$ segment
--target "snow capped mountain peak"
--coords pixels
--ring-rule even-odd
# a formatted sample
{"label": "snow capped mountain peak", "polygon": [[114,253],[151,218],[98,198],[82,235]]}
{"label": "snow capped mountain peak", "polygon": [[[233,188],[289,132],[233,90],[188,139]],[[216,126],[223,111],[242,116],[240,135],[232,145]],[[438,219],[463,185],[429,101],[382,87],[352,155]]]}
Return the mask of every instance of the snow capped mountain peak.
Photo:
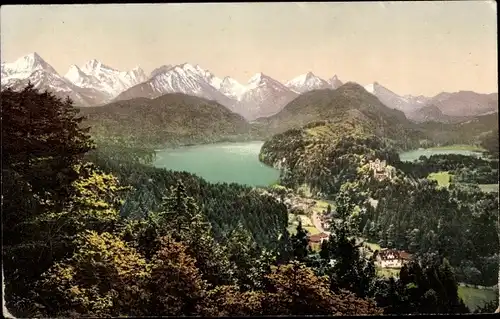
{"label": "snow capped mountain peak", "polygon": [[94,70],[100,68],[101,62],[100,63],[97,59],[93,59],[91,60],[90,60],[82,66],[81,70],[82,69],[84,73],[90,73]]}
{"label": "snow capped mountain peak", "polygon": [[310,71],[306,73],[298,76],[291,80],[286,83],[286,86],[292,90],[298,93],[303,93],[314,90],[319,89],[324,89],[329,87],[328,82],[320,78],[315,75]]}
{"label": "snow capped mountain peak", "polygon": [[194,65],[189,63],[183,63],[178,65],[177,65],[170,69],[167,69],[166,72],[170,72],[173,71],[178,72],[180,76],[185,77],[190,77],[200,79],[204,81],[219,91],[222,81],[221,79],[217,77],[209,71],[201,67],[197,64]]}
{"label": "snow capped mountain peak", "polygon": [[225,76],[220,85],[220,91],[227,96],[231,98],[235,98],[237,100],[241,100],[242,95],[246,92],[247,88],[236,80],[228,76]]}
{"label": "snow capped mountain peak", "polygon": [[34,52],[19,58],[12,63],[2,63],[2,76],[7,76],[15,74],[19,74],[18,78],[27,78],[29,75],[37,70],[44,70],[51,73],[58,74],[57,71],[44,60],[35,52]]}
{"label": "snow capped mountain peak", "polygon": [[317,77],[310,71],[306,73],[298,76],[291,80],[287,82],[287,86],[289,84],[301,83],[303,84],[309,81],[314,81],[321,80],[321,79]]}
{"label": "snow capped mountain peak", "polygon": [[136,66],[129,72],[138,78],[142,79],[146,79],[147,76],[146,75],[144,71],[141,67],[137,66]]}
{"label": "snow capped mountain peak", "polygon": [[247,84],[247,89],[252,89],[261,86],[273,86],[280,87],[283,89],[287,90],[287,88],[280,82],[261,72],[259,72],[250,78]]}
{"label": "snow capped mountain peak", "polygon": [[45,77],[45,74],[50,74],[55,77],[59,77],[59,75],[55,69],[46,62],[35,52],[34,52],[19,58],[11,63],[1,63],[1,86],[10,86],[33,77],[32,82],[38,81],[41,77]]}
{"label": "snow capped mountain peak", "polygon": [[[69,81],[58,74],[53,67],[46,62],[35,52],[24,56],[11,63],[2,63],[1,68],[2,77],[1,82],[2,87],[9,87],[15,90],[23,89],[29,81],[36,89],[52,91],[53,93],[62,98],[69,97],[77,104],[82,105],[88,105],[93,97],[92,95],[94,92],[87,91],[86,93],[79,91],[78,87],[74,85]],[[79,74],[80,70],[76,66],[72,66],[69,73],[74,76]]]}
{"label": "snow capped mountain peak", "polygon": [[85,78],[87,77],[85,73],[76,65],[72,64],[74,65],[71,65],[68,71],[64,77],[73,83],[76,84],[80,79]]}
{"label": "snow capped mountain peak", "polygon": [[93,59],[89,61],[83,66],[81,68],[82,71],[87,74],[97,74],[104,71],[105,73],[106,71],[111,72],[118,71],[104,64],[96,59]]}
{"label": "snow capped mountain peak", "polygon": [[161,73],[164,73],[173,67],[173,66],[169,64],[167,65],[163,65],[155,69],[151,72],[150,77],[151,78]]}
{"label": "snow capped mountain peak", "polygon": [[138,66],[129,71],[119,71],[104,64],[100,61],[96,59],[91,59],[80,68],[75,65],[70,66],[69,70],[65,76],[65,78],[75,85],[82,88],[96,90],[107,96],[106,102],[120,93],[129,88],[146,80],[147,77],[142,69]]}
{"label": "snow capped mountain peak", "polygon": [[387,88],[375,80],[373,83],[364,86],[365,90],[374,95],[385,105],[391,108],[400,110],[408,114],[412,112],[417,108],[422,106],[428,99],[424,97],[414,97],[410,95],[401,96]]}
{"label": "snow capped mountain peak", "polygon": [[258,72],[260,73],[257,73],[249,79],[248,84],[259,82],[261,82],[265,77],[265,76],[262,72]]}
{"label": "snow capped mountain peak", "polygon": [[272,90],[282,91],[290,91],[290,89],[288,88],[280,82],[268,76],[261,72],[259,72],[250,78],[246,86],[247,91],[253,90],[259,88],[272,88]]}
{"label": "snow capped mountain peak", "polygon": [[372,83],[364,86],[365,90],[369,92],[370,93],[374,94],[375,92],[375,83]]}
{"label": "snow capped mountain peak", "polygon": [[305,74],[306,79],[309,79],[317,77],[312,73],[314,72],[310,71]]}

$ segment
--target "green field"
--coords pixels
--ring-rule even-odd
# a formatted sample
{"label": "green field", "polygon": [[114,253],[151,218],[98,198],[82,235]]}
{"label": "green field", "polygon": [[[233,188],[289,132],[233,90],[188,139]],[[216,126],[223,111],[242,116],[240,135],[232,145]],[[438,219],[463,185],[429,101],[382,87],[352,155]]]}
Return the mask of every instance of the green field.
{"label": "green field", "polygon": [[302,219],[303,228],[308,231],[310,235],[318,234],[319,230],[313,226],[311,221],[309,217],[305,215],[297,215],[289,214],[289,225],[287,228],[288,232],[292,235],[296,234],[296,229],[298,225],[298,218]]}
{"label": "green field", "polygon": [[332,209],[334,208],[334,204],[323,200],[317,200],[315,205],[312,209],[316,212],[318,213],[322,213],[322,212],[327,210],[328,205],[330,205]]}
{"label": "green field", "polygon": [[459,297],[463,299],[464,303],[468,306],[471,311],[474,311],[478,306],[482,306],[485,303],[496,299],[496,295],[494,290],[488,289],[480,289],[471,287],[459,286],[458,291]]}
{"label": "green field", "polygon": [[379,250],[379,251],[381,250],[381,246],[380,245],[375,243],[365,242],[364,245],[368,247],[373,251]]}
{"label": "green field", "polygon": [[400,269],[396,269],[382,268],[376,267],[376,272],[378,276],[388,278],[393,277],[397,278],[399,277]]}
{"label": "green field", "polygon": [[429,174],[428,179],[435,180],[437,181],[439,187],[448,187],[450,183],[450,179],[452,175],[447,172],[436,172],[438,173],[433,173]]}
{"label": "green field", "polygon": [[305,230],[307,230],[310,235],[320,234],[318,233],[320,233],[318,229],[314,227],[305,227],[304,226]]}
{"label": "green field", "polygon": [[484,192],[499,192],[499,184],[478,184],[479,188]]}

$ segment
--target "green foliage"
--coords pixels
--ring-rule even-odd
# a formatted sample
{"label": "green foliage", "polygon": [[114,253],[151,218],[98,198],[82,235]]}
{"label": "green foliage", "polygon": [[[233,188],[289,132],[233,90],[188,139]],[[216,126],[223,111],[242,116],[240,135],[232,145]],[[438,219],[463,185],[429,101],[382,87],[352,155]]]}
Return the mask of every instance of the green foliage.
{"label": "green foliage", "polygon": [[[430,122],[422,123],[417,126],[417,130],[423,135],[426,136],[426,139],[431,142],[429,146],[438,146],[462,144],[472,145],[476,145],[480,144],[485,135],[494,130],[498,130],[498,112],[495,113],[478,116],[466,121],[462,121],[458,123],[448,123]],[[498,133],[497,135],[497,142],[498,140]]]}
{"label": "green foliage", "polygon": [[196,259],[190,256],[187,247],[180,243],[175,241],[170,237],[166,236],[161,238],[161,247],[151,261],[151,275],[146,284],[150,293],[150,299],[147,305],[148,315],[169,316],[195,315],[199,313],[199,304],[205,296],[207,286],[200,272],[196,266]]}
{"label": "green foliage", "polygon": [[[350,120],[343,119],[336,122],[329,122],[325,125],[317,126],[309,125],[301,129],[294,129],[278,135],[265,142],[261,149],[260,158],[265,164],[281,168],[280,182],[288,187],[296,189],[303,184],[310,185],[314,193],[320,193],[330,195],[336,193],[342,184],[348,181],[354,181],[358,176],[360,168],[369,161],[377,158],[390,162],[399,162],[399,156],[388,141],[367,133],[368,129],[361,125],[353,124]],[[318,136],[311,132],[311,129],[323,131],[322,135]]]}
{"label": "green foliage", "polygon": [[124,315],[140,315],[138,306],[143,298],[140,281],[150,275],[145,260],[133,249],[118,238],[108,233],[99,234],[93,231],[88,231],[77,236],[75,244],[78,248],[71,258],[54,264],[43,276],[36,289],[37,296],[36,300],[49,316],[64,315],[117,316]]}
{"label": "green foliage", "polygon": [[[69,99],[64,101],[47,92],[39,92],[30,85],[18,93],[6,88],[1,93],[2,121],[2,174],[3,178],[2,218],[4,241],[3,258],[5,266],[7,301],[14,302],[18,297],[28,298],[34,282],[55,261],[72,253],[71,238],[82,229],[102,229],[111,227],[113,222],[118,216],[115,203],[119,202],[120,189],[115,187],[113,179],[109,176],[101,176],[96,171],[93,176],[90,168],[85,166],[81,172],[82,156],[93,147],[86,129],[81,128],[81,118]],[[111,188],[104,184],[111,183]]]}
{"label": "green foliage", "polygon": [[211,224],[213,234],[218,242],[225,242],[228,238],[228,234],[240,223],[249,231],[252,237],[260,247],[270,250],[278,249],[279,242],[278,238],[284,231],[287,226],[287,218],[286,207],[271,196],[261,195],[261,193],[249,187],[237,184],[229,184],[225,183],[211,184],[196,176],[185,172],[174,172],[149,166],[135,162],[122,161],[117,153],[113,159],[105,156],[96,157],[89,155],[89,158],[105,171],[118,177],[123,184],[134,186],[135,191],[129,193],[121,210],[122,216],[134,218],[142,218],[151,212],[162,210],[163,199],[171,188],[176,187],[178,180],[182,181],[185,188],[186,195],[193,198],[200,208],[202,213]]}
{"label": "green foliage", "polygon": [[457,154],[443,154],[441,155],[432,155],[429,157],[422,156],[417,160],[413,162],[400,162],[396,163],[397,167],[407,174],[415,178],[426,178],[430,173],[447,172],[457,175],[454,180],[466,182],[487,183],[492,181],[498,173],[498,161],[491,161],[476,157]]}
{"label": "green foliage", "polygon": [[268,314],[275,315],[336,315],[343,314],[347,315],[368,314],[380,314],[380,310],[370,301],[355,297],[353,294],[343,291],[336,293],[330,291],[327,277],[319,277],[314,274],[313,270],[298,262],[291,262],[293,263],[272,268],[271,272],[267,277],[268,282],[267,289],[271,292],[266,298],[267,300],[266,305],[269,310]]}
{"label": "green foliage", "polygon": [[[464,282],[489,286],[497,283],[498,265],[497,257],[499,246],[497,232],[495,225],[498,211],[498,195],[494,193],[484,193],[477,189],[471,189],[451,184],[449,189],[437,189],[435,184],[426,180],[416,180],[405,179],[393,184],[381,185],[371,191],[371,197],[378,200],[377,208],[373,210],[367,210],[367,217],[373,225],[374,230],[368,238],[372,241],[382,240],[386,246],[388,240],[392,241],[396,249],[407,250],[413,253],[423,254],[428,253],[437,253],[446,257],[455,269],[459,280]],[[392,227],[391,234],[387,231]]]}
{"label": "green foliage", "polygon": [[18,178],[28,185],[32,193],[37,195],[42,199],[50,200],[58,202],[65,199],[70,193],[71,189],[70,185],[79,176],[74,170],[74,166],[84,154],[92,148],[88,130],[80,127],[83,118],[77,116],[78,110],[73,107],[70,99],[63,101],[48,92],[38,92],[30,83],[26,88],[19,92],[6,89],[1,91],[2,125],[2,169],[14,171],[18,174]]}
{"label": "green foliage", "polygon": [[364,243],[356,243],[356,239],[358,235],[359,223],[359,218],[358,213],[353,214],[356,207],[348,193],[354,189],[347,187],[343,187],[343,189],[336,197],[335,219],[332,223],[331,228],[331,234],[328,241],[323,243],[320,252],[320,256],[326,266],[325,272],[330,275],[330,286],[333,291],[339,291],[343,289],[350,291],[363,298],[371,294],[375,273],[374,261],[363,256],[360,249]]}
{"label": "green foliage", "polygon": [[204,316],[215,317],[242,316],[258,316],[263,314],[263,302],[265,293],[262,291],[249,291],[241,292],[238,286],[223,285],[209,291],[205,303],[203,313]]}
{"label": "green foliage", "polygon": [[297,227],[296,232],[291,238],[291,244],[293,251],[293,257],[298,261],[304,262],[306,258],[310,252],[308,245],[308,232],[302,226],[301,220],[300,219]]}
{"label": "green foliage", "polygon": [[497,128],[489,133],[482,137],[481,142],[481,146],[488,152],[491,157],[498,159],[499,157],[499,135],[498,126]]}
{"label": "green foliage", "polygon": [[236,282],[241,289],[248,290],[259,288],[262,280],[262,274],[265,269],[261,269],[265,264],[259,266],[260,257],[266,258],[268,256],[261,256],[258,248],[256,244],[253,240],[250,233],[240,224],[230,233],[228,242],[226,245],[226,251],[235,273]]}
{"label": "green foliage", "polygon": [[[323,127],[327,121],[339,122],[346,121],[345,128],[351,130],[354,125],[356,129],[367,128],[376,135],[387,137],[397,137],[409,141],[417,137],[410,135],[414,127],[406,118],[403,112],[386,107],[373,95],[368,92],[361,86],[355,83],[347,83],[335,90],[316,90],[302,94],[287,105],[277,114],[260,121],[270,134],[279,134],[291,129],[308,125]],[[317,129],[315,135],[320,136],[322,131]]]}
{"label": "green foliage", "polygon": [[400,273],[400,279],[396,282],[391,281],[385,295],[390,298],[391,290],[393,294],[397,293],[399,295],[396,300],[392,297],[395,302],[386,307],[385,314],[400,314],[433,313],[449,314],[456,313],[465,313],[469,312],[463,302],[458,296],[458,286],[452,269],[445,258],[440,262],[431,262],[419,264],[418,262],[413,262],[408,265],[403,266]]}

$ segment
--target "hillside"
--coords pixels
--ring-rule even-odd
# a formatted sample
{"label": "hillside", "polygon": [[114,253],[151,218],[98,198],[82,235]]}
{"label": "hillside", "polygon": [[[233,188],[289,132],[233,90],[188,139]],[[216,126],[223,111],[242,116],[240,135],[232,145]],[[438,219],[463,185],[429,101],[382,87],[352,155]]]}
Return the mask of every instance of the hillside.
{"label": "hillside", "polygon": [[313,194],[323,193],[327,196],[337,192],[341,184],[356,177],[357,169],[369,160],[378,158],[386,160],[390,163],[398,161],[398,156],[390,141],[379,137],[373,134],[373,128],[360,111],[350,112],[334,120],[313,122],[301,128],[295,128],[276,135],[265,142],[259,155],[259,159],[264,163],[282,170],[280,183],[288,187],[296,189],[304,185],[308,186]]}
{"label": "hillside", "polygon": [[288,104],[277,114],[268,118],[261,118],[253,126],[257,126],[269,136],[280,133],[292,128],[298,128],[312,122],[326,120],[336,120],[348,115],[361,123],[375,135],[394,138],[402,141],[408,138],[416,140],[416,136],[412,136],[411,131],[414,126],[406,117],[403,112],[387,107],[376,97],[368,92],[358,84],[349,82],[334,90],[326,89],[313,91],[302,94]]}
{"label": "hillside", "polygon": [[306,184],[312,193],[335,194],[342,183],[355,179],[358,169],[371,159],[380,158],[393,165],[399,162],[398,150],[419,148],[425,142],[432,145],[460,143],[478,143],[481,135],[494,129],[494,115],[482,116],[461,123],[449,124],[430,122],[419,124],[411,123],[402,112],[387,107],[376,97],[357,84],[348,83],[335,90],[318,90],[303,94],[290,103],[276,115],[253,124],[254,129],[267,130],[268,134],[275,133],[262,147],[259,158],[264,163],[282,170],[280,183],[292,188],[298,188]]}
{"label": "hillside", "polygon": [[81,113],[88,118],[83,124],[91,127],[91,133],[96,141],[120,141],[135,145],[156,147],[167,145],[171,146],[226,141],[235,139],[240,140],[248,138],[250,126],[243,117],[233,112],[214,101],[178,93],[164,95],[155,99],[139,98],[111,103],[100,107],[93,107],[81,108]]}
{"label": "hillside", "polygon": [[358,84],[348,83],[335,90],[318,90],[303,94],[289,104],[276,116],[261,120],[253,126],[266,124],[270,132],[279,132],[265,142],[258,157],[264,163],[282,170],[280,182],[286,186],[296,189],[306,184],[312,193],[333,194],[337,192],[341,184],[356,177],[357,169],[369,160],[379,158],[392,163],[399,161],[396,149],[416,148],[424,135],[422,131],[414,131],[415,125],[409,121],[401,111],[388,108],[375,97]]}
{"label": "hillside", "polygon": [[484,135],[498,128],[498,112],[489,114],[478,116],[472,118],[468,120],[457,123],[449,123],[427,122],[418,124],[418,129],[422,134],[426,135],[428,140],[432,143],[438,145],[465,144],[478,144]]}
{"label": "hillside", "polygon": [[407,117],[411,120],[418,123],[429,122],[452,123],[456,123],[463,122],[469,120],[473,118],[472,116],[453,116],[444,114],[436,105],[431,104],[415,110],[407,114]]}

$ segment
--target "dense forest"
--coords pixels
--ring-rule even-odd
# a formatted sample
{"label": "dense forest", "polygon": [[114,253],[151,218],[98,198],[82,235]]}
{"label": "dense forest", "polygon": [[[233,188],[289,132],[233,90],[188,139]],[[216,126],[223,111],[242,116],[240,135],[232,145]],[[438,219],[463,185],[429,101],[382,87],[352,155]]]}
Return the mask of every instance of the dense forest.
{"label": "dense forest", "polygon": [[399,157],[393,143],[389,140],[369,134],[370,129],[352,118],[348,117],[333,121],[313,122],[300,129],[293,129],[275,136],[263,144],[260,154],[260,160],[268,165],[281,169],[280,183],[288,187],[295,189],[303,184],[309,185],[313,194],[329,198],[339,190],[342,184],[349,181],[354,181],[357,177],[357,169],[369,161],[377,158],[391,162],[398,161]]}
{"label": "dense forest", "polygon": [[421,156],[418,160],[411,162],[399,162],[394,165],[399,168],[408,175],[417,178],[426,178],[430,173],[443,172],[447,172],[453,175],[452,181],[463,183],[480,184],[494,184],[498,182],[498,158],[493,158],[485,159],[477,157],[457,154],[448,154],[444,155],[432,155],[429,157]]}
{"label": "dense forest", "polygon": [[[498,184],[498,157],[490,136],[485,137],[483,143],[491,146],[485,158],[452,154],[444,155],[434,155],[428,158],[424,156],[413,162],[402,162],[397,152],[398,142],[374,135],[370,127],[351,117],[344,116],[337,121],[330,120],[310,123],[300,128],[286,131],[265,142],[261,151],[260,160],[281,170],[280,183],[295,190],[304,185],[309,187],[313,196],[332,200],[343,188],[350,189],[350,196],[362,210],[360,227],[363,237],[384,247],[395,248],[425,257],[435,255],[438,259],[445,257],[456,272],[457,278],[462,282],[478,285],[491,286],[498,282],[499,241],[497,237],[498,201],[498,192],[482,193],[477,184]],[[386,171],[391,177],[381,181],[374,178],[368,162],[377,158],[387,162]],[[450,188],[438,187],[437,183],[428,179],[429,173],[448,172],[452,175]]]}
{"label": "dense forest", "polygon": [[211,224],[214,236],[218,241],[223,242],[228,239],[229,234],[240,224],[249,231],[252,237],[260,247],[268,249],[278,248],[278,239],[287,227],[288,218],[285,205],[278,203],[272,196],[264,196],[250,187],[234,183],[211,184],[196,176],[185,172],[175,172],[157,168],[147,164],[152,160],[151,154],[143,149],[108,147],[102,146],[88,153],[86,158],[95,164],[106,173],[110,173],[117,177],[122,183],[133,187],[133,191],[128,193],[121,208],[121,215],[130,218],[142,218],[146,216],[152,211],[158,211],[163,203],[163,199],[178,182],[182,181],[187,195],[194,198]]}
{"label": "dense forest", "polygon": [[[375,273],[374,260],[362,254],[355,239],[364,229],[371,212],[355,214],[358,196],[351,196],[355,187],[341,187],[331,196],[335,201],[335,215],[339,217],[328,242],[317,252],[308,248],[307,233],[300,224],[295,235],[288,234],[286,208],[277,200],[250,188],[233,184],[211,184],[193,175],[150,167],[154,154],[148,147],[95,143],[70,100],[60,100],[50,93],[37,91],[30,85],[19,93],[8,89],[1,92],[2,122],[2,193],[3,261],[7,307],[16,317],[79,317],[196,315],[207,316],[296,315],[351,315],[427,313],[465,313],[469,311],[458,295],[457,279],[452,265],[457,257],[453,252],[446,255],[423,254],[401,270],[399,280],[378,277]],[[473,206],[464,198],[462,215],[469,209],[479,216],[469,217],[475,233],[494,208],[489,198],[478,194],[479,206]],[[344,149],[357,150],[359,143],[372,150],[384,144],[377,140],[353,139],[345,141]],[[458,230],[455,218],[435,226],[447,228],[452,235]],[[473,252],[481,258],[487,257],[486,244],[477,246]],[[379,211],[380,219],[371,218],[379,225],[386,225],[388,212]],[[450,247],[448,232],[439,249]],[[490,236],[490,232],[482,230],[480,236]],[[434,227],[435,220],[428,220],[429,228]],[[394,154],[388,150],[388,161]],[[402,225],[397,231],[407,231]]]}
{"label": "dense forest", "polygon": [[[496,223],[498,216],[498,193],[484,193],[478,188],[452,183],[449,188],[437,188],[436,181],[425,180],[399,179],[391,182],[375,183],[368,192],[368,196],[378,201],[375,209],[369,204],[364,205],[366,210],[360,228],[364,237],[378,243],[383,247],[395,248],[408,251],[418,255],[433,255],[446,257],[454,268],[459,281],[477,285],[490,286],[496,285],[498,278],[498,261],[500,248],[497,237]],[[363,189],[363,186],[355,185],[353,189]]]}

